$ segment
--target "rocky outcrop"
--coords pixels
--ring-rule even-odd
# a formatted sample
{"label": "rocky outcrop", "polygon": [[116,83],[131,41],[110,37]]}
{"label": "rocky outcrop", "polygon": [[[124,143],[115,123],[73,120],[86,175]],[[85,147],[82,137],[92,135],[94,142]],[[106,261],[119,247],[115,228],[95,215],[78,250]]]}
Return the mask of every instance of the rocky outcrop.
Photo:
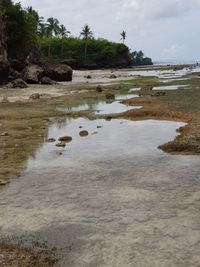
{"label": "rocky outcrop", "polygon": [[36,84],[40,83],[45,84],[52,84],[56,83],[53,81],[71,81],[72,79],[72,68],[64,64],[54,63],[42,63],[40,64],[31,64],[26,67],[23,72],[23,75],[24,79],[27,83]]}
{"label": "rocky outcrop", "polygon": [[39,83],[41,78],[42,78],[43,75],[44,77],[44,69],[40,66],[35,64],[31,64],[29,65],[24,69],[23,74],[24,80],[28,83],[33,84],[37,84]]}
{"label": "rocky outcrop", "polygon": [[9,73],[9,69],[10,67],[8,61],[0,61],[0,84],[4,84],[8,82]]}
{"label": "rocky outcrop", "polygon": [[53,80],[58,81],[72,81],[72,75],[73,73],[72,68],[67,65],[63,64],[55,63],[46,63],[43,68],[44,70],[44,76],[48,77]]}
{"label": "rocky outcrop", "polygon": [[22,79],[17,79],[12,82],[12,87],[15,88],[27,88],[28,86],[26,82]]}

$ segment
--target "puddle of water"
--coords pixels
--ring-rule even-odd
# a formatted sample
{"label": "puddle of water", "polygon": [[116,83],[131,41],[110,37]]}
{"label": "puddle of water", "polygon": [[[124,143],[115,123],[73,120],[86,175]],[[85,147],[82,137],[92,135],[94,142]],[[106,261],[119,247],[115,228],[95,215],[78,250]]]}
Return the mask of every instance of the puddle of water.
{"label": "puddle of water", "polygon": [[153,90],[176,90],[187,87],[187,85],[172,85],[170,86],[164,86],[154,87]]}
{"label": "puddle of water", "polygon": [[141,106],[131,106],[123,104],[118,101],[115,101],[111,103],[101,102],[98,103],[95,108],[96,110],[95,114],[102,115],[114,114],[121,113],[134,109],[140,109],[143,107]]}
{"label": "puddle of water", "polygon": [[[0,193],[0,221],[1,235],[11,234],[20,235],[24,234],[28,238],[32,234],[36,237],[58,247],[65,247],[70,244],[71,251],[63,249],[61,253],[63,259],[58,263],[59,267],[69,266],[73,267],[82,266],[114,266],[146,266],[150,267],[159,266],[177,266],[177,259],[182,267],[194,266],[200,250],[200,223],[199,206],[200,184],[200,159],[196,157],[172,156],[164,153],[156,148],[157,146],[174,138],[176,134],[175,129],[185,124],[181,123],[149,120],[141,121],[113,120],[109,122],[104,120],[89,120],[81,118],[68,120],[64,123],[50,125],[48,137],[57,139],[64,135],[70,135],[74,139],[64,149],[56,148],[54,144],[44,143],[36,152],[34,156],[29,158],[26,170],[22,173],[21,177],[15,180]],[[79,125],[90,132],[85,138],[79,136]],[[98,134],[92,135],[95,130]],[[98,125],[103,127],[97,129]]]}
{"label": "puddle of water", "polygon": [[140,88],[133,88],[129,90],[130,94],[132,92],[139,91],[142,89]]}
{"label": "puddle of water", "polygon": [[[95,114],[102,115],[114,114],[121,113],[134,109],[139,109],[143,107],[141,106],[133,106],[125,105],[121,103],[118,101],[109,102],[103,101],[99,101],[95,103],[86,103],[79,105],[75,107],[57,108],[58,111],[69,113],[70,112],[74,112],[90,110],[94,112]],[[138,95],[130,94],[121,94],[116,96],[116,100],[120,100],[127,99],[135,97],[138,97]]]}
{"label": "puddle of water", "polygon": [[138,98],[139,96],[135,94],[120,94],[116,95],[116,100],[126,100],[134,98]]}

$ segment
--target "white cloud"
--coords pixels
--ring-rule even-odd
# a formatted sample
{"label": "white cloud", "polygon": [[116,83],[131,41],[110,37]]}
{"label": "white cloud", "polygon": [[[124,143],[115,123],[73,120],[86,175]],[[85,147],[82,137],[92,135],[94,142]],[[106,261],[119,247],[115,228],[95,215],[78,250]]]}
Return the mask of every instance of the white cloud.
{"label": "white cloud", "polygon": [[[67,0],[33,0],[21,0],[23,6],[32,6],[39,11],[40,15],[46,18],[52,16],[57,17],[73,34],[78,35],[83,25],[87,23],[91,26],[93,31],[97,37],[101,36],[115,41],[119,41],[120,37],[119,33],[123,30],[127,30],[127,44],[133,49],[143,49],[146,54],[156,59],[167,59],[170,55],[174,57],[178,56],[182,58],[189,58],[200,57],[200,49],[198,45],[200,38],[198,32],[199,32],[200,0],[100,0],[79,0],[75,1]],[[18,2],[19,0],[13,0]]]}

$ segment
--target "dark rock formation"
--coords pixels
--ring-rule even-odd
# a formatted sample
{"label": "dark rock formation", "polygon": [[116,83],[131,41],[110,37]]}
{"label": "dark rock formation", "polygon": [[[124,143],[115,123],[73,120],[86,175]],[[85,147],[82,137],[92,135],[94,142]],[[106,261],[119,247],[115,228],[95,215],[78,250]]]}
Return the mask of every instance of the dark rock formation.
{"label": "dark rock formation", "polygon": [[45,76],[46,77],[42,77],[40,81],[41,84],[48,85],[56,84],[56,82],[51,79],[50,78]]}
{"label": "dark rock formation", "polygon": [[42,76],[44,76],[44,69],[40,66],[35,64],[31,64],[29,65],[24,69],[23,74],[24,79],[27,83],[34,84],[38,84]]}
{"label": "dark rock formation", "polygon": [[27,88],[28,86],[26,82],[22,79],[17,79],[12,82],[12,87],[15,88]]}
{"label": "dark rock formation", "polygon": [[0,84],[4,84],[8,82],[9,72],[9,70],[10,66],[8,61],[0,61]]}
{"label": "dark rock formation", "polygon": [[71,67],[68,66],[64,64],[52,63],[45,63],[43,67],[44,71],[44,76],[48,77],[53,80],[58,81],[72,81],[72,76],[73,72],[71,68]]}

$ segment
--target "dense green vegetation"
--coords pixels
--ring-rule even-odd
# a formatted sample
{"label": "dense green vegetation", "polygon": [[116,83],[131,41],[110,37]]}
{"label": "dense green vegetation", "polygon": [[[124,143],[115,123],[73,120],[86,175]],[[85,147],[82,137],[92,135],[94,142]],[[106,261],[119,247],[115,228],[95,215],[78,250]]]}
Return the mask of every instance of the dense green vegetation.
{"label": "dense green vegetation", "polygon": [[145,58],[142,51],[131,53],[128,47],[124,43],[127,36],[124,30],[121,34],[120,32],[122,43],[115,43],[101,38],[96,40],[91,29],[87,24],[83,27],[78,38],[71,36],[69,31],[65,27],[64,25],[61,25],[57,19],[52,17],[47,19],[47,21],[40,17],[37,12],[30,7],[23,9],[20,3],[15,4],[10,0],[0,0],[0,58],[6,59],[7,57],[10,59],[26,59],[28,55],[36,53],[42,55],[40,56],[46,59],[67,60],[74,60],[79,65],[83,64],[88,65],[95,65],[98,67],[120,66],[152,64],[151,59]]}
{"label": "dense green vegetation", "polygon": [[3,26],[1,29],[1,37],[0,42],[4,44],[4,49],[6,49],[9,58],[23,58],[27,56],[30,51],[36,47],[38,42],[37,31],[37,12],[31,12],[31,9],[24,10],[19,3],[13,4],[11,0],[0,0],[0,21]]}
{"label": "dense green vegetation", "polygon": [[51,38],[46,37],[41,40],[41,50],[43,55],[47,57],[49,49],[49,44],[51,41],[51,57],[55,59],[73,59],[80,63],[80,62],[95,63],[99,65],[99,66],[110,65],[114,64],[117,61],[121,61],[123,64],[123,59],[130,60],[128,47],[123,44],[110,42],[104,39],[88,39],[87,41],[84,39],[70,37],[63,40],[57,37]]}

